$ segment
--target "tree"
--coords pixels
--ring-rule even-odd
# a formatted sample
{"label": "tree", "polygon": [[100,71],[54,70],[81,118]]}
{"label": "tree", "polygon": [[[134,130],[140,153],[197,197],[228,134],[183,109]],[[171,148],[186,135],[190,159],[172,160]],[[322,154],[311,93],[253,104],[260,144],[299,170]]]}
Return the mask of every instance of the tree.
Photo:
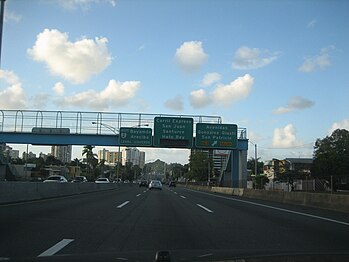
{"label": "tree", "polygon": [[208,179],[208,175],[212,173],[213,163],[211,157],[210,159],[207,152],[197,151],[193,153],[192,153],[189,158],[189,168],[188,177],[190,180],[203,181],[207,181]]}
{"label": "tree", "polygon": [[80,166],[81,164],[81,163],[80,159],[76,158],[72,161],[71,162],[71,166]]}
{"label": "tree", "polygon": [[349,176],[349,131],[344,129],[337,129],[330,135],[332,136],[327,136],[323,139],[317,139],[315,143],[314,150],[314,159],[313,168],[312,172],[314,176],[324,177],[328,178],[332,176]]}
{"label": "tree", "polygon": [[64,164],[59,160],[53,156],[51,155],[47,156],[47,157],[45,161],[45,165],[54,165],[59,166]]}
{"label": "tree", "polygon": [[[96,167],[97,167],[97,172],[98,176],[103,176],[101,177],[105,176],[105,171],[106,167],[105,163],[106,161],[105,159],[101,159],[98,163]],[[109,173],[108,172],[108,176],[105,177],[109,177]]]}
{"label": "tree", "polygon": [[171,180],[175,180],[182,176],[185,172],[186,171],[184,166],[178,163],[172,163],[168,165],[166,170],[168,171],[169,175],[169,179]]}
{"label": "tree", "polygon": [[[247,162],[247,169],[252,171],[252,174],[255,174],[256,176],[255,171],[255,158],[250,158]],[[263,171],[264,162],[258,160],[261,158],[257,158],[257,173],[262,175]]]}
{"label": "tree", "polygon": [[266,185],[269,181],[268,177],[267,177],[264,175],[257,175],[255,178],[254,185],[255,183],[254,188],[259,189],[264,189],[265,183]]}
{"label": "tree", "polygon": [[[87,145],[83,147],[82,156],[84,156],[86,157],[87,167],[87,172],[89,176],[91,172],[89,171],[95,170],[96,167],[98,163],[98,158],[97,160],[96,154],[93,153],[93,150],[94,146],[88,145]],[[96,177],[96,174],[95,175]]]}

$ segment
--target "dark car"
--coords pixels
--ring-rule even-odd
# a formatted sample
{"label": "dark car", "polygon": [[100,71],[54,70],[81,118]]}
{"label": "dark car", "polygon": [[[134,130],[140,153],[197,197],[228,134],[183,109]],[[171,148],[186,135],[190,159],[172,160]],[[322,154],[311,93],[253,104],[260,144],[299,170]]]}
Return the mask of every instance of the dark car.
{"label": "dark car", "polygon": [[141,182],[140,180],[139,187],[148,187],[148,185],[147,181],[143,180]]}
{"label": "dark car", "polygon": [[176,187],[176,182],[174,181],[170,181],[169,183],[169,187]]}

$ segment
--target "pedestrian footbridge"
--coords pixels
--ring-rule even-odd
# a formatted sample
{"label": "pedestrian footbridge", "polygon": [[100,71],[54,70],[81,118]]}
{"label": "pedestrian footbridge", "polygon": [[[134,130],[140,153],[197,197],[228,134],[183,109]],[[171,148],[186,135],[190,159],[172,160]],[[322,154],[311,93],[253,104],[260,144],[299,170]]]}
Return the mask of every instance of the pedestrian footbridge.
{"label": "pedestrian footbridge", "polygon": [[[147,128],[152,136],[150,140],[154,140],[155,119],[159,118],[170,119],[190,119],[192,123],[191,138],[195,141],[197,124],[204,123],[215,125],[223,125],[221,116],[189,115],[153,114],[139,113],[123,113],[101,112],[56,111],[14,110],[0,110],[0,143],[43,145],[82,145],[105,146],[126,146],[125,144],[120,144],[120,129],[125,128]],[[236,147],[230,148],[229,159],[227,169],[231,178],[231,185],[237,186],[238,181],[242,181],[246,184],[246,168],[248,144],[248,140],[246,134],[246,128],[237,128],[236,135]],[[180,143],[177,144],[175,139],[169,140],[167,145],[163,146],[154,143],[150,143],[145,146],[150,147],[175,148],[181,148],[196,149],[195,142],[190,143],[190,146]],[[223,149],[220,147],[215,147],[217,141],[205,149]],[[127,146],[144,147],[144,145],[139,145],[136,144]]]}

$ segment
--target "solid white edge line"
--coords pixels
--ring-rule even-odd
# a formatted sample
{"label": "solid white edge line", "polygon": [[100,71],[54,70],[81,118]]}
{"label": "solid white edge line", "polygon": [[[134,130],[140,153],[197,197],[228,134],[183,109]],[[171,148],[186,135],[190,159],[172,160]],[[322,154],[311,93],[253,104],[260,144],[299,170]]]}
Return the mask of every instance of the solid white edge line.
{"label": "solid white edge line", "polygon": [[59,242],[39,255],[38,257],[42,257],[51,256],[55,254],[65,247],[66,246],[73,241],[75,240],[73,239],[64,239]]}
{"label": "solid white edge line", "polygon": [[210,213],[213,213],[213,211],[199,204],[196,205],[198,206],[206,211]]}
{"label": "solid white edge line", "polygon": [[121,204],[118,206],[117,207],[117,208],[121,208],[128,204],[130,201],[125,201],[125,202]]}
{"label": "solid white edge line", "polygon": [[189,189],[185,189],[187,190],[203,194],[209,195],[215,197],[221,198],[233,201],[245,203],[253,205],[267,208],[285,212],[296,214],[304,216],[318,219],[330,222],[332,222],[344,225],[349,226],[349,223],[337,220],[327,218],[319,216],[309,214],[301,212],[276,207],[249,201],[233,198],[226,197],[218,195],[214,195],[209,193],[198,191],[193,190]]}

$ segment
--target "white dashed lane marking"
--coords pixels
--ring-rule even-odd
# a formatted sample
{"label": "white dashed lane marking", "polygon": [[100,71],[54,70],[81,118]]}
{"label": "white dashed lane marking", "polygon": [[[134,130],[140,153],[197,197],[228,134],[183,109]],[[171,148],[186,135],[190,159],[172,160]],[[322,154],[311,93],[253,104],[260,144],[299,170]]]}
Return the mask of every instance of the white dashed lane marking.
{"label": "white dashed lane marking", "polygon": [[213,213],[213,211],[199,204],[196,205],[198,206],[206,211],[210,213]]}
{"label": "white dashed lane marking", "polygon": [[125,202],[121,204],[118,206],[117,207],[117,208],[121,208],[128,204],[130,201],[125,201]]}
{"label": "white dashed lane marking", "polygon": [[66,246],[73,241],[75,240],[73,239],[64,239],[62,240],[56,244],[39,255],[38,257],[42,257],[51,256],[55,254],[65,247]]}

